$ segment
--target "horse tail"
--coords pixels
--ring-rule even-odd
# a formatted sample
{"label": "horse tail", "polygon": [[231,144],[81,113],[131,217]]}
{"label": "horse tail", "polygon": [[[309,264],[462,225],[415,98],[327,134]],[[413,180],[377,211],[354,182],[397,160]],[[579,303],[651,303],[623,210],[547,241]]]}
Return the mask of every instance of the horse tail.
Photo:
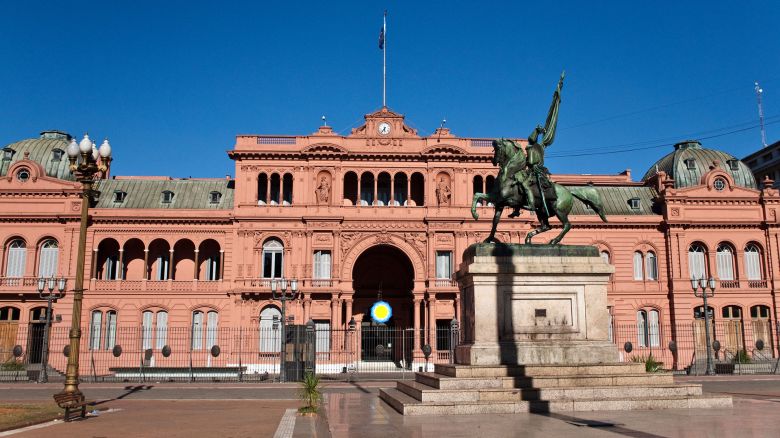
{"label": "horse tail", "polygon": [[607,222],[607,220],[601,198],[597,190],[591,186],[580,186],[576,187],[568,187],[573,196],[591,208],[597,213],[603,222]]}

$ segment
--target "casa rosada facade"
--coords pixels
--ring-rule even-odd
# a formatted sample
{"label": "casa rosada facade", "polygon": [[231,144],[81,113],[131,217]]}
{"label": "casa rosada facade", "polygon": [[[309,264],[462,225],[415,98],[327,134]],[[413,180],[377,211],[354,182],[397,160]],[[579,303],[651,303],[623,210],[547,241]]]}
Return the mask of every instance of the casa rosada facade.
{"label": "casa rosada facade", "polygon": [[[235,179],[106,176],[96,185],[101,194],[89,212],[83,321],[92,333],[82,341],[97,345],[117,327],[188,327],[196,337],[216,327],[271,327],[280,317],[280,304],[271,297],[271,278],[297,278],[299,295],[285,306],[294,325],[313,320],[319,329],[346,330],[351,320],[359,327],[373,327],[368,311],[381,298],[394,309],[389,326],[415,329],[414,348],[427,342],[438,348],[431,335],[460,317],[459,289],[453,277],[465,249],[489,235],[492,207],[479,206],[480,220],[473,220],[469,211],[474,193],[491,189],[497,170],[492,164],[491,138],[459,138],[444,127],[425,138],[404,122],[404,116],[384,108],[365,116],[365,123],[343,137],[326,125],[306,136],[239,135],[228,155],[235,163]],[[601,193],[609,220],[606,224],[577,200],[572,217],[574,226],[563,244],[596,245],[615,268],[607,293],[613,323],[636,326],[645,343],[659,345],[659,326],[694,322],[702,316],[701,300],[693,295],[690,277],[716,277],[718,291],[709,301],[715,321],[774,321],[778,308],[774,274],[780,267],[778,224],[780,197],[768,179],[758,186],[747,166],[732,156],[691,141],[681,143],[651,167],[640,181],[633,181],[629,170],[616,175],[553,175],[552,179],[565,185],[593,184]],[[72,137],[59,131],[45,131],[38,137],[5,146],[0,169],[0,231],[2,267],[0,282],[0,324],[37,324],[47,304],[37,296],[36,278],[56,275],[68,278],[68,291],[53,307],[63,320],[54,324],[69,327],[79,231],[80,185],[69,175],[66,148]],[[526,211],[519,218],[502,220],[497,237],[503,242],[522,243],[535,221]],[[552,239],[554,230],[533,239],[538,243]],[[6,332],[4,343],[16,343]]]}

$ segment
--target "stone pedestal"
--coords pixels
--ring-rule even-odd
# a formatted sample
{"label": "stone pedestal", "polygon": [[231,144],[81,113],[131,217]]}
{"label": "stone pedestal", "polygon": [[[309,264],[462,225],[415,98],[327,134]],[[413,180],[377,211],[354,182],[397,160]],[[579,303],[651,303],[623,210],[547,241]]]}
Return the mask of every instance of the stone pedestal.
{"label": "stone pedestal", "polygon": [[617,348],[608,339],[607,283],[614,268],[600,257],[597,248],[588,246],[511,245],[504,244],[474,244],[466,250],[457,277],[460,284],[462,308],[461,343],[456,349],[457,364],[475,365],[586,364],[617,362],[618,358]]}

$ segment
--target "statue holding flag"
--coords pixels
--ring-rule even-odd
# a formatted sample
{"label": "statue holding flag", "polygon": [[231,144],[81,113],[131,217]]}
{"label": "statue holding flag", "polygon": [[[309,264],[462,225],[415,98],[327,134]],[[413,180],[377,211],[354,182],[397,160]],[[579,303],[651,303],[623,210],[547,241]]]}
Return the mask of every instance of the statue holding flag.
{"label": "statue holding flag", "polygon": [[571,212],[574,197],[579,199],[597,213],[603,221],[607,221],[599,194],[592,186],[567,188],[551,181],[549,171],[544,165],[545,149],[552,144],[555,138],[564,76],[563,72],[555,89],[544,127],[537,125],[528,138],[528,144],[525,151],[513,140],[505,139],[493,140],[494,151],[493,164],[499,166],[497,182],[490,193],[475,193],[472,203],[472,216],[478,220],[476,208],[478,201],[485,200],[494,205],[495,210],[491,232],[486,242],[497,241],[494,236],[504,208],[512,207],[514,211],[508,216],[515,217],[520,214],[520,208],[535,212],[540,222],[540,226],[526,235],[525,243],[530,244],[533,236],[551,229],[549,218],[556,215],[564,227],[560,234],[549,242],[557,245],[572,226],[567,216]]}

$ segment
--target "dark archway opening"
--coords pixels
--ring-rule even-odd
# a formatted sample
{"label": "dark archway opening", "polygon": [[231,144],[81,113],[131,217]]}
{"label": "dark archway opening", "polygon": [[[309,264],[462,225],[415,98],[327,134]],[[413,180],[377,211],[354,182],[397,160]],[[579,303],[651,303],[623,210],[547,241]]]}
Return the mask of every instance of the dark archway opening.
{"label": "dark archway opening", "polygon": [[[393,361],[397,363],[411,354],[413,333],[404,329],[413,326],[413,301],[412,297],[414,270],[411,262],[404,252],[395,247],[387,245],[378,245],[367,250],[358,257],[352,270],[353,287],[355,291],[353,298],[353,315],[360,326],[361,361]],[[380,299],[386,301],[391,306],[393,314],[389,321],[382,323],[373,322],[370,313],[371,307]]]}

